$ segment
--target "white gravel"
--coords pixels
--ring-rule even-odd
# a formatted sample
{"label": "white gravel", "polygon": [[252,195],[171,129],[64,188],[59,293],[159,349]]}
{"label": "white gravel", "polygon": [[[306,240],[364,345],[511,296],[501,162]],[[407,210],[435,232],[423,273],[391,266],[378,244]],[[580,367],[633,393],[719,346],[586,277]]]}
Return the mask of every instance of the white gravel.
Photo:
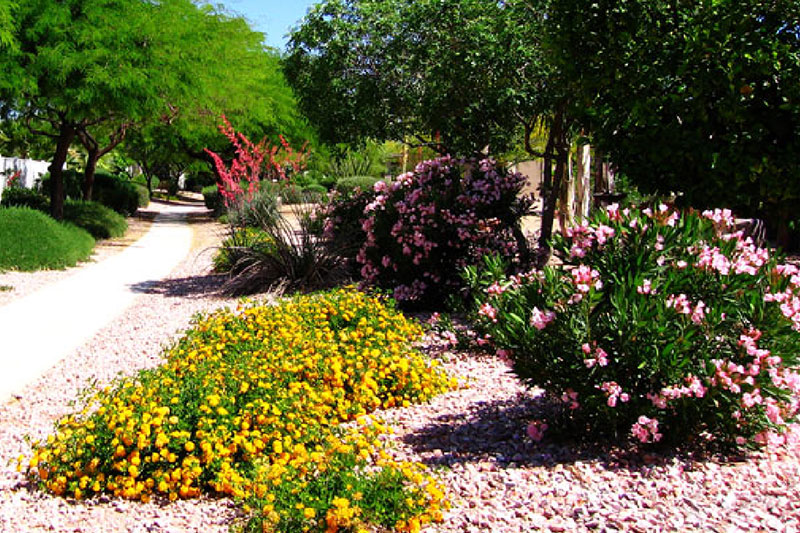
{"label": "white gravel", "polygon": [[[620,451],[579,452],[550,443],[535,444],[525,436],[525,426],[541,409],[536,394],[521,387],[503,362],[483,356],[445,353],[441,358],[451,374],[469,378],[469,386],[441,396],[427,404],[385,412],[397,431],[389,440],[395,445],[395,454],[427,463],[437,468],[447,487],[453,507],[442,524],[426,528],[431,532],[616,531],[768,531],[791,532],[800,531],[800,448],[784,449],[732,463],[711,460],[697,461]],[[141,295],[123,316],[26,389],[20,398],[0,406],[0,531],[117,532],[224,532],[239,512],[227,498],[144,504],[101,497],[92,501],[74,502],[33,490],[8,462],[30,450],[22,435],[45,438],[56,418],[70,411],[69,402],[91,378],[106,382],[119,372],[129,373],[158,364],[161,348],[190,323],[190,316],[199,311],[234,303],[208,294],[219,281],[208,275],[211,253],[200,253],[220,235],[214,224],[197,224],[195,254],[176,269],[170,279]]]}

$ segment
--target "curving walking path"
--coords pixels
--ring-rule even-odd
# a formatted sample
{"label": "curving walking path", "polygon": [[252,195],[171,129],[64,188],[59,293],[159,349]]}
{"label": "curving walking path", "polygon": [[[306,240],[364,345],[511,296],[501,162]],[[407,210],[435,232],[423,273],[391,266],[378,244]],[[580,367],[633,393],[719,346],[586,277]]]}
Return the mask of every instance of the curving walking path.
{"label": "curving walking path", "polygon": [[4,401],[58,362],[122,313],[138,295],[136,286],[165,278],[190,251],[193,232],[186,220],[187,212],[198,211],[198,207],[157,204],[159,213],[149,231],[140,239],[120,253],[98,263],[81,267],[75,274],[0,308],[0,402]]}

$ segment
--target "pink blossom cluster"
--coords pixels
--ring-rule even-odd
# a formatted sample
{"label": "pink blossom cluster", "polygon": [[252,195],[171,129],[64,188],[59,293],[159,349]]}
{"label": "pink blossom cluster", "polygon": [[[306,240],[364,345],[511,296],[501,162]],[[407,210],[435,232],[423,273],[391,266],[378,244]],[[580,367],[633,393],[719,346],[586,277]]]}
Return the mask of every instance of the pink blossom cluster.
{"label": "pink blossom cluster", "polygon": [[609,362],[608,355],[603,349],[595,345],[594,348],[588,343],[584,343],[582,346],[582,352],[587,356],[592,355],[595,357],[588,357],[583,360],[587,368],[592,368],[596,365],[602,367],[607,366]]}
{"label": "pink blossom cluster", "polygon": [[690,374],[684,378],[686,384],[682,385],[676,385],[662,388],[658,394],[648,393],[645,397],[652,402],[654,406],[660,409],[665,409],[669,401],[676,400],[684,397],[689,398],[702,398],[707,394],[708,390],[699,377]]}
{"label": "pink blossom cluster", "polygon": [[680,218],[679,212],[662,203],[658,206],[656,212],[649,208],[642,209],[642,213],[649,218],[653,219],[660,225],[674,227]]}
{"label": "pink blossom cluster", "polygon": [[651,280],[647,279],[644,279],[641,285],[637,286],[637,293],[641,295],[649,295],[656,294],[657,290],[653,289]]}
{"label": "pink blossom cluster", "polygon": [[579,293],[588,293],[593,287],[596,291],[602,289],[603,284],[599,277],[599,273],[597,270],[585,265],[581,265],[571,270],[571,274],[573,283]]}
{"label": "pink blossom cluster", "polygon": [[531,313],[530,324],[538,330],[542,330],[550,324],[556,318],[556,314],[552,311],[545,311],[538,309],[538,307],[534,306]]}
{"label": "pink blossom cluster", "polygon": [[618,401],[624,403],[628,402],[630,399],[630,395],[623,391],[622,387],[614,381],[607,382],[603,382],[600,386],[596,387],[607,394],[607,405],[610,407],[616,407]]}
{"label": "pink blossom cluster", "polygon": [[701,300],[699,301],[693,306],[691,302],[685,294],[682,293],[678,295],[671,294],[666,298],[666,308],[674,308],[677,313],[689,315],[693,323],[698,324],[702,324],[706,314],[706,304]]}
{"label": "pink blossom cluster", "polygon": [[735,222],[735,219],[730,209],[716,209],[710,210],[703,211],[702,216],[712,221],[715,225],[715,226],[724,231],[734,226]]}
{"label": "pink blossom cluster", "polygon": [[580,408],[580,404],[578,400],[579,393],[575,391],[571,388],[567,388],[562,394],[560,398],[562,403],[566,404],[570,410],[576,410]]}
{"label": "pink blossom cluster", "polygon": [[486,302],[481,305],[479,309],[478,314],[487,318],[493,322],[497,322],[497,311],[492,305]]}
{"label": "pink blossom cluster", "polygon": [[789,278],[789,283],[786,289],[782,292],[768,293],[764,295],[764,301],[769,302],[774,302],[780,304],[780,309],[783,315],[792,322],[792,326],[794,330],[800,332],[800,269],[793,265],[789,264],[785,264],[776,266],[776,275]]}
{"label": "pink blossom cluster", "polygon": [[664,435],[658,432],[658,420],[654,418],[649,418],[643,415],[639,417],[637,422],[632,425],[631,432],[634,437],[643,443],[657,442],[661,440]]}
{"label": "pink blossom cluster", "polygon": [[365,284],[394,288],[394,297],[400,300],[417,300],[425,297],[430,290],[441,291],[460,284],[460,272],[463,267],[477,263],[484,255],[497,253],[509,257],[516,255],[516,244],[511,231],[501,220],[506,221],[525,179],[521,174],[502,171],[491,159],[466,163],[446,156],[421,163],[414,172],[401,175],[390,184],[380,182],[374,186],[375,197],[364,210],[362,224],[366,237],[355,259],[362,265],[361,272]]}
{"label": "pink blossom cluster", "polygon": [[527,435],[535,442],[540,442],[544,437],[544,435],[548,428],[548,424],[540,420],[536,420],[529,423],[527,427]]}
{"label": "pink blossom cluster", "polygon": [[570,256],[582,258],[596,243],[600,249],[615,235],[616,231],[609,226],[601,224],[596,227],[585,225],[580,225],[566,229],[566,236],[573,242],[570,250]]}

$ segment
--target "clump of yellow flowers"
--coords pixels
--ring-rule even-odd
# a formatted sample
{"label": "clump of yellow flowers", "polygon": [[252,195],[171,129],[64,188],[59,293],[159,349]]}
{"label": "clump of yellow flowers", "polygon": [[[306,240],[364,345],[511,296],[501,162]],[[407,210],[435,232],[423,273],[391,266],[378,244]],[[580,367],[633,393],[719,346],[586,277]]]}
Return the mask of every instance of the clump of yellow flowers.
{"label": "clump of yellow flowers", "polygon": [[440,485],[419,465],[393,462],[383,450],[379,435],[387,429],[367,415],[377,409],[423,402],[457,384],[412,346],[423,334],[420,325],[405,318],[385,300],[347,288],[289,299],[277,305],[245,305],[198,318],[192,328],[167,352],[164,365],[119,379],[107,388],[88,390],[82,410],[59,421],[54,435],[34,444],[31,459],[21,462],[28,476],[53,493],[80,499],[104,492],[125,498],[146,501],[155,496],[169,499],[192,498],[206,492],[230,495],[245,503],[253,515],[244,529],[268,531],[360,531],[369,524],[416,532],[425,522],[441,520],[445,501]]}

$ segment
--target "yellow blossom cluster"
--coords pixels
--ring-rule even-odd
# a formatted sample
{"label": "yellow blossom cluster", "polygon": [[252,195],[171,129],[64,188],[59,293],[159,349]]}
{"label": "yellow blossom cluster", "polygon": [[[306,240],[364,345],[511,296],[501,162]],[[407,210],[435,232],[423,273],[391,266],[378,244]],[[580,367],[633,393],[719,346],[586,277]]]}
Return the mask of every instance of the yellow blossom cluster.
{"label": "yellow blossom cluster", "polygon": [[[440,519],[442,495],[434,481],[380,458],[380,423],[363,426],[352,436],[339,425],[380,409],[422,402],[456,385],[434,362],[427,361],[412,345],[422,334],[421,328],[380,299],[348,288],[286,300],[278,305],[245,305],[198,318],[193,328],[165,353],[166,363],[87,394],[84,409],[58,422],[56,434],[34,444],[32,457],[23,466],[30,477],[55,494],[80,498],[102,492],[145,502],[155,495],[171,499],[196,497],[203,491],[214,491],[242,499],[274,497],[277,505],[296,498],[316,479],[338,469],[349,469],[356,480],[385,471],[403,474],[396,484],[399,492],[411,494],[414,483],[425,494],[392,515],[402,516],[392,526],[413,532],[423,520]],[[356,525],[363,509],[335,491],[323,498],[272,521],[285,530],[289,515],[304,518],[306,528],[334,531]],[[269,520],[281,505],[268,509],[269,502],[257,510]]]}

